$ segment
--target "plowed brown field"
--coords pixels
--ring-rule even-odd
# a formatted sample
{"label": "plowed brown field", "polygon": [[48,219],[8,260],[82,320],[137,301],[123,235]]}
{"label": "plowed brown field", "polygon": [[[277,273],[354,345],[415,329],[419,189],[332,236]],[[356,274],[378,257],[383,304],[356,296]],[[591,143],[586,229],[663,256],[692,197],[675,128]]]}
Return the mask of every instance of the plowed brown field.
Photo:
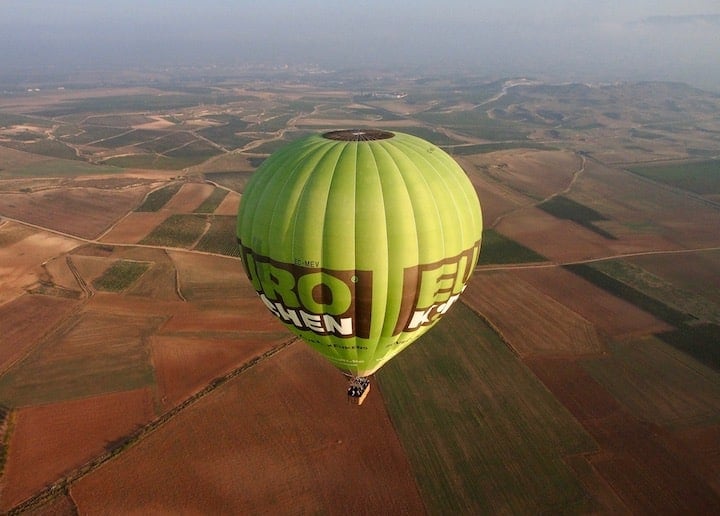
{"label": "plowed brown field", "polygon": [[101,238],[101,241],[112,243],[137,243],[149,234],[155,227],[159,225],[167,219],[170,214],[165,211],[159,211],[157,212],[131,212],[119,222]]}
{"label": "plowed brown field", "polygon": [[610,486],[631,513],[640,514],[662,513],[707,514],[716,512],[720,506],[720,495],[691,467],[688,455],[667,448],[658,434],[658,428],[635,418],[600,385],[574,360],[533,358],[525,361],[540,379],[583,425],[598,443],[601,451],[589,457],[591,463]]}
{"label": "plowed brown field", "polygon": [[179,191],[169,200],[163,208],[163,211],[168,211],[172,213],[191,213],[212,193],[214,186],[202,183],[188,183],[183,185]]}
{"label": "plowed brown field", "polygon": [[272,334],[265,337],[240,337],[235,339],[209,338],[204,339],[173,336],[160,336],[153,339],[152,346],[152,359],[155,370],[156,381],[163,409],[170,409],[206,386],[214,379],[231,371],[235,368],[290,338],[290,333],[282,332],[272,338]]}
{"label": "plowed brown field", "polygon": [[510,214],[501,220],[497,227],[498,231],[551,260],[561,263],[571,261],[610,256],[614,254],[611,247],[612,240],[607,239],[570,221],[559,219],[537,208],[528,208]]}
{"label": "plowed brown field", "polygon": [[106,450],[113,442],[130,433],[154,417],[152,395],[147,388],[61,403],[24,408],[17,412],[15,426],[9,445],[9,454],[2,479],[3,488],[0,497],[0,509],[5,510],[28,498],[47,484]]}
{"label": "plowed brown field", "polygon": [[50,331],[54,326],[78,306],[78,302],[47,296],[26,294],[11,302],[0,306],[0,360],[0,371],[4,370],[34,347],[46,332]]}
{"label": "plowed brown field", "polygon": [[69,251],[78,245],[77,241],[45,232],[38,231],[12,244],[0,248],[0,305],[22,294],[30,287],[37,282],[44,273],[40,265],[51,258]]}
{"label": "plowed brown field", "polygon": [[509,273],[517,276],[551,298],[564,305],[592,323],[603,332],[613,337],[626,337],[672,330],[670,326],[637,307],[610,294],[567,270],[559,268],[553,268],[513,271]]}
{"label": "plowed brown field", "polygon": [[255,296],[254,291],[243,270],[240,259],[193,254],[176,251],[168,251],[169,255],[172,259],[178,272],[180,290],[186,299],[194,301],[214,300],[223,299],[228,300],[242,297]]}
{"label": "plowed brown field", "polygon": [[339,373],[301,343],[297,343],[223,385],[185,410],[127,451],[73,484],[71,493],[80,513],[162,513],[305,514],[309,513],[346,514],[421,514],[424,509],[406,459],[378,392],[372,392],[361,409],[345,401],[345,381]]}
{"label": "plowed brown field", "polygon": [[521,356],[541,354],[558,355],[570,354],[574,355],[600,353],[604,348],[603,343],[592,324],[574,312],[539,291],[516,276],[506,273],[480,273],[473,277],[462,299],[466,304],[492,322],[508,344]]}
{"label": "plowed brown field", "polygon": [[227,196],[223,200],[213,214],[218,215],[233,215],[237,214],[241,196],[239,193],[233,192],[229,192]]}
{"label": "plowed brown field", "polygon": [[5,216],[58,231],[84,238],[96,238],[115,221],[133,209],[142,199],[149,189],[148,185],[123,189],[73,188],[61,188],[28,193],[0,195],[0,210]]}
{"label": "plowed brown field", "polygon": [[582,166],[582,158],[572,153],[564,151],[550,151],[526,149],[494,152],[473,157],[473,163],[477,166],[482,167],[486,175],[516,191],[535,199],[539,198],[543,199],[558,192],[562,191],[570,185],[574,175]]}

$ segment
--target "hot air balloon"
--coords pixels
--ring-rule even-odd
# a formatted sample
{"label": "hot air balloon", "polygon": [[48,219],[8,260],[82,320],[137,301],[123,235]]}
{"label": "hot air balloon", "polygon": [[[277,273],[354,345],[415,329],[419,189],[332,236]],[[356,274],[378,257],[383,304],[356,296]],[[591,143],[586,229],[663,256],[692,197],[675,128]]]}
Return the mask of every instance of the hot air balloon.
{"label": "hot air balloon", "polygon": [[482,215],[476,192],[463,170],[447,153],[429,142],[409,134],[376,130],[339,130],[302,138],[273,153],[255,172],[244,191],[238,212],[237,237],[244,269],[265,306],[291,330],[350,378],[349,395],[360,403],[369,390],[368,377],[435,325],[460,296],[477,262],[481,245]]}

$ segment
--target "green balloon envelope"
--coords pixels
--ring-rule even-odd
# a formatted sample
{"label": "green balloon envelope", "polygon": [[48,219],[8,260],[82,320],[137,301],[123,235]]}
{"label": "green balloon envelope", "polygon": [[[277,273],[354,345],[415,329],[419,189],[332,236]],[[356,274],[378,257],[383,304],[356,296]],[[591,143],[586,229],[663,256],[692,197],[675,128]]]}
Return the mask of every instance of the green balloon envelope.
{"label": "green balloon envelope", "polygon": [[482,230],[481,208],[474,189],[463,170],[447,153],[421,138],[397,132],[349,130],[315,135],[292,142],[269,157],[253,175],[242,196],[237,220],[237,236],[246,273],[268,309],[293,331],[339,369],[354,376],[369,376],[437,323],[462,292],[478,260]]}

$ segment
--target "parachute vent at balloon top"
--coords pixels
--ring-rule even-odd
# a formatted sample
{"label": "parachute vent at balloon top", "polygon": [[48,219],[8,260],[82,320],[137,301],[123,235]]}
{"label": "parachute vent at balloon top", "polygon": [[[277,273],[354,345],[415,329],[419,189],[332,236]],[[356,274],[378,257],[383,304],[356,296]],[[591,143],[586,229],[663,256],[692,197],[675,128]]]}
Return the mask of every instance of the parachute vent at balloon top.
{"label": "parachute vent at balloon top", "polygon": [[394,137],[394,133],[386,131],[378,130],[353,129],[332,131],[324,133],[323,137],[327,139],[342,141],[370,141],[386,139]]}

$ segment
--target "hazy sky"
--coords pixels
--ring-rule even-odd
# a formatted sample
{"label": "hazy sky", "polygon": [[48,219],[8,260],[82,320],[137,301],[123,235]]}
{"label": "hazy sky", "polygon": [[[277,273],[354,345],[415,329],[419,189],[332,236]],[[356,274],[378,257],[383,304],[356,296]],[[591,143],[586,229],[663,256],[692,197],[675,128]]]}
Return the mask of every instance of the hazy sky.
{"label": "hazy sky", "polygon": [[699,85],[720,84],[720,2],[716,0],[497,0],[492,2],[483,0],[252,0],[143,0],[0,0],[0,74],[12,73],[19,67],[134,67],[144,65],[263,62],[312,63],[335,68],[404,66],[464,68],[477,73],[534,75],[546,72],[579,80],[636,78],[682,80]]}

